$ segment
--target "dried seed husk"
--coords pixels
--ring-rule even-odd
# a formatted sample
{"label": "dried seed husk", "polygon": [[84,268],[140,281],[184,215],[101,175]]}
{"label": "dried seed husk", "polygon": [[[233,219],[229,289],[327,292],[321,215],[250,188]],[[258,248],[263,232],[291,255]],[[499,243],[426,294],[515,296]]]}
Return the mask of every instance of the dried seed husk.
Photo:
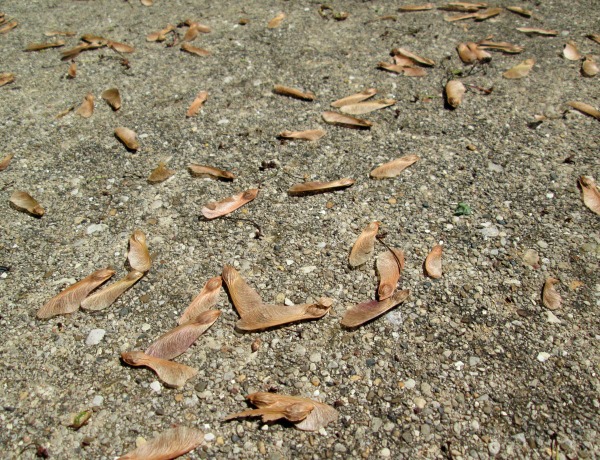
{"label": "dried seed husk", "polygon": [[124,43],[117,42],[108,40],[110,41],[107,41],[107,46],[115,51],[119,53],[133,53],[135,50],[135,48],[131,46]]}
{"label": "dried seed husk", "polygon": [[160,183],[166,180],[176,173],[175,171],[167,168],[165,162],[159,162],[158,166],[151,172],[146,181],[151,184],[155,184]]}
{"label": "dried seed husk", "polygon": [[180,317],[178,321],[180,325],[193,321],[202,313],[211,309],[217,303],[222,284],[222,280],[221,276],[217,276],[209,279],[205,284],[201,291],[192,301]]}
{"label": "dried seed husk", "polygon": [[408,290],[401,290],[384,300],[380,301],[374,300],[358,304],[349,308],[342,319],[341,324],[346,327],[351,328],[359,326],[378,317],[403,302],[408,298],[410,291]]}
{"label": "dried seed husk", "polygon": [[44,35],[48,37],[58,36],[62,36],[71,37],[76,35],[78,33],[71,31],[60,31],[52,30],[54,31],[50,31],[44,32]]}
{"label": "dried seed husk", "polygon": [[382,165],[381,165],[370,172],[370,177],[377,179],[392,178],[397,177],[400,173],[420,159],[417,155],[408,155],[396,159]]}
{"label": "dried seed husk", "polygon": [[280,12],[273,18],[268,22],[267,27],[268,29],[278,28],[281,24],[283,20],[286,16],[284,12]]}
{"label": "dried seed husk", "polygon": [[168,387],[179,388],[185,385],[187,381],[198,373],[197,369],[181,364],[147,355],[140,351],[122,352],[121,355],[123,361],[132,366],[145,366],[153,370],[161,381]]}
{"label": "dried seed husk", "polygon": [[378,255],[376,262],[376,267],[380,277],[380,280],[378,290],[378,297],[379,301],[385,300],[393,295],[396,289],[402,271],[404,267],[405,260],[403,251],[399,249],[391,248],[390,249]]}
{"label": "dried seed husk", "polygon": [[143,273],[133,270],[128,273],[125,277],[84,299],[81,303],[81,308],[85,310],[98,311],[105,309],[112,305],[116,300],[121,295],[138,281],[143,275]]}
{"label": "dried seed husk", "polygon": [[285,419],[290,422],[299,422],[307,417],[314,408],[314,404],[307,402],[294,402],[296,403],[284,404],[276,404],[262,408],[245,410],[239,413],[232,414],[226,417],[225,420],[230,420],[235,418],[256,417],[262,417],[263,423],[272,422],[282,419]]}
{"label": "dried seed husk", "polygon": [[201,335],[217,320],[221,313],[219,310],[209,310],[201,313],[191,321],[176,327],[170,331],[164,334],[153,343],[149,347],[145,352],[146,355],[168,360],[171,360],[188,350],[197,339]]}
{"label": "dried seed husk", "polygon": [[289,195],[294,196],[310,195],[324,193],[342,189],[352,186],[355,182],[355,180],[348,178],[344,178],[328,182],[315,181],[296,184],[287,190]]}
{"label": "dried seed husk", "polygon": [[35,217],[42,217],[45,212],[44,208],[28,193],[23,191],[14,191],[10,198],[10,202],[11,206],[20,211],[25,212]]}
{"label": "dried seed husk", "polygon": [[6,170],[14,156],[14,154],[9,154],[0,160],[0,171]]}
{"label": "dried seed husk", "polygon": [[453,108],[457,108],[462,102],[464,95],[466,91],[466,88],[462,82],[458,80],[451,80],[446,84],[445,91],[446,99],[449,106]]}
{"label": "dried seed husk", "polygon": [[326,123],[348,128],[359,129],[370,129],[373,124],[369,121],[337,113],[337,112],[326,111],[322,113],[322,118]]}
{"label": "dried seed husk", "polygon": [[581,73],[586,77],[593,77],[597,75],[600,71],[600,67],[592,57],[586,56],[582,63],[581,69]]}
{"label": "dried seed husk", "polygon": [[250,314],[254,310],[260,307],[263,303],[261,298],[257,292],[246,283],[246,282],[236,269],[230,265],[225,264],[223,268],[222,275],[222,279],[225,283],[233,304],[240,317],[243,318]]}
{"label": "dried seed husk", "polygon": [[400,12],[416,12],[430,10],[434,8],[434,6],[431,2],[426,4],[416,5],[407,5],[399,7],[398,10]]}
{"label": "dried seed husk", "polygon": [[349,258],[349,265],[352,267],[356,267],[363,264],[368,261],[371,256],[374,249],[375,241],[378,230],[379,230],[380,222],[376,221],[369,223],[358,237],[353,246]]}
{"label": "dried seed husk", "polygon": [[544,284],[542,294],[542,301],[544,306],[550,310],[555,310],[561,308],[562,300],[560,294],[555,290],[554,285],[560,283],[559,279],[553,278],[547,278]]}
{"label": "dried seed husk", "polygon": [[335,101],[330,104],[333,107],[339,108],[346,105],[355,104],[366,100],[372,97],[377,93],[377,89],[373,88],[368,88],[360,92],[340,99]]}
{"label": "dried seed husk", "polygon": [[403,74],[409,77],[422,77],[428,74],[425,69],[419,67],[400,65],[402,64],[392,64],[385,62],[379,62],[377,67],[384,70],[399,74]]}
{"label": "dried seed husk", "polygon": [[498,15],[503,11],[502,8],[491,8],[486,10],[476,13],[474,17],[475,21],[483,21],[489,19]]}
{"label": "dried seed husk", "polygon": [[85,34],[81,36],[81,40],[85,42],[90,44],[106,46],[108,42],[108,40],[103,37],[92,34]]}
{"label": "dried seed husk", "polygon": [[139,143],[137,139],[137,134],[132,130],[128,128],[124,127],[117,127],[114,132],[115,136],[121,141],[128,150],[136,152],[140,147]]}
{"label": "dried seed husk", "polygon": [[146,242],[146,235],[140,230],[135,230],[130,237],[129,242],[128,262],[132,269],[143,273],[147,272],[151,267],[152,262]]}
{"label": "dried seed husk", "polygon": [[121,97],[118,88],[111,88],[104,91],[101,96],[109,105],[114,112],[120,109],[122,105]]}
{"label": "dried seed husk", "polygon": [[414,67],[418,65],[418,63],[412,59],[409,58],[404,56],[398,55],[393,55],[392,58],[394,62],[395,65],[405,67]]}
{"label": "dried seed husk", "polygon": [[77,69],[77,65],[76,62],[71,62],[71,63],[69,66],[67,74],[67,78],[72,79],[76,78]]}
{"label": "dried seed husk", "polygon": [[406,49],[402,48],[394,48],[391,52],[392,55],[398,55],[412,60],[415,62],[424,66],[434,66],[436,63],[432,60],[415,54]]}
{"label": "dried seed husk", "polygon": [[188,169],[191,175],[195,177],[215,179],[227,181],[231,181],[235,179],[235,175],[231,172],[214,167],[203,165],[193,164],[189,164]]}
{"label": "dried seed husk", "polygon": [[80,305],[90,292],[109,279],[116,272],[109,268],[98,270],[87,277],[77,282],[65,289],[55,296],[39,309],[36,315],[38,319],[46,319],[54,316],[73,313],[79,309]]}
{"label": "dried seed husk", "polygon": [[315,95],[311,92],[304,92],[300,90],[293,88],[280,85],[275,85],[272,91],[276,94],[282,95],[302,100],[308,101],[312,101],[315,99]]}
{"label": "dried seed husk", "polygon": [[6,72],[7,73],[0,73],[0,87],[10,83],[14,82],[15,78],[15,74]]}
{"label": "dried seed husk", "polygon": [[518,79],[523,78],[529,74],[533,67],[535,63],[535,59],[528,59],[520,63],[503,73],[503,77],[509,79]]}
{"label": "dried seed husk", "polygon": [[472,42],[467,42],[467,46],[471,52],[475,55],[476,60],[480,62],[487,62],[491,59],[491,55],[479,47],[476,43]]}
{"label": "dried seed husk", "polygon": [[565,45],[563,49],[563,56],[568,60],[574,61],[578,61],[582,59],[583,56],[579,52],[577,48],[577,45],[572,41],[568,41]]}
{"label": "dried seed husk", "polygon": [[[197,429],[180,426],[178,427],[169,429],[160,434],[156,437],[119,458],[118,460],[167,460],[174,459],[187,453],[195,449],[204,442],[204,433]],[[142,0],[142,2],[146,1],[148,4],[148,0]],[[150,6],[153,3],[149,2]]]}
{"label": "dried seed husk", "polygon": [[450,2],[450,3],[438,7],[438,9],[448,11],[473,12],[483,9],[487,8],[488,4],[480,2],[476,3],[462,2]]}
{"label": "dried seed husk", "polygon": [[28,52],[33,51],[38,51],[47,49],[52,48],[64,46],[65,42],[64,40],[58,40],[54,42],[40,43],[29,44],[24,50]]}
{"label": "dried seed husk", "polygon": [[314,141],[320,139],[327,133],[323,130],[319,129],[313,129],[315,130],[295,131],[284,131],[279,134],[278,137],[286,139],[298,139],[303,140]]}
{"label": "dried seed husk", "polygon": [[600,215],[600,192],[593,177],[589,176],[579,176],[578,182],[581,188],[582,192],[582,196],[584,204],[593,212],[598,215]]}
{"label": "dried seed husk", "polygon": [[189,53],[192,54],[203,57],[208,56],[212,54],[210,51],[203,48],[192,46],[191,44],[187,43],[182,43],[180,50],[181,48],[181,50]]}
{"label": "dried seed husk", "polygon": [[516,30],[524,33],[532,35],[551,36],[556,36],[558,35],[558,31],[545,29],[536,28],[520,27],[522,28],[517,28]]}
{"label": "dried seed husk", "polygon": [[467,43],[460,43],[457,47],[457,51],[462,62],[466,64],[471,64],[477,61],[477,57],[475,53],[470,49]]}
{"label": "dried seed husk", "polygon": [[580,102],[575,101],[571,101],[566,103],[571,107],[586,115],[591,116],[599,120],[600,120],[600,112],[592,106],[588,104]]}
{"label": "dried seed husk", "polygon": [[442,254],[443,248],[441,244],[438,244],[433,247],[431,251],[426,258],[425,263],[425,270],[427,275],[432,278],[437,279],[442,277]]}
{"label": "dried seed husk", "polygon": [[0,34],[5,34],[7,33],[18,26],[18,22],[15,20],[11,20],[0,27]]}
{"label": "dried seed husk", "polygon": [[600,44],[600,34],[595,33],[591,33],[591,34],[586,35],[586,37],[599,44]]}
{"label": "dried seed husk", "polygon": [[194,25],[193,25],[188,28],[182,39],[183,42],[190,42],[196,39],[199,34],[199,32],[198,28]]}
{"label": "dried seed husk", "polygon": [[209,203],[202,208],[201,211],[204,217],[208,219],[212,219],[229,214],[242,206],[255,199],[258,194],[259,189],[250,189],[227,198],[218,202],[213,202]]}
{"label": "dried seed husk", "polygon": [[489,49],[495,51],[499,51],[510,54],[518,54],[525,50],[523,46],[511,44],[507,42],[494,42],[487,40],[483,40],[478,43],[478,47],[481,49]]}
{"label": "dried seed husk", "polygon": [[524,8],[517,6],[508,6],[504,8],[508,9],[507,10],[520,15],[528,18],[532,16],[533,12]]}
{"label": "dried seed husk", "polygon": [[332,300],[328,298],[320,298],[316,303],[308,304],[301,304],[289,306],[285,305],[273,305],[263,304],[247,313],[236,323],[236,328],[245,331],[255,331],[300,321],[322,318],[331,308],[332,304]]}
{"label": "dried seed husk", "polygon": [[185,19],[184,24],[191,28],[195,28],[199,33],[202,33],[207,34],[212,32],[212,30],[210,27],[194,21],[190,19]]}
{"label": "dried seed husk", "polygon": [[403,74],[408,77],[423,77],[427,75],[427,71],[425,69],[418,67],[405,67],[403,70]]}
{"label": "dried seed husk", "polygon": [[93,413],[91,410],[85,410],[78,413],[74,413],[70,414],[69,419],[69,424],[68,426],[76,431],[80,429],[83,426],[87,424]]}
{"label": "dried seed husk", "polygon": [[460,15],[446,16],[445,15],[444,20],[448,22],[454,22],[469,19],[474,19],[477,17],[477,13],[469,13],[467,14]]}
{"label": "dried seed husk", "polygon": [[196,97],[189,107],[186,113],[186,117],[192,117],[196,116],[199,111],[208,97],[208,91],[200,91],[196,96]]}
{"label": "dried seed husk", "polygon": [[94,107],[94,102],[95,98],[92,93],[88,93],[85,97],[82,103],[76,111],[76,115],[77,114],[84,118],[89,118],[93,115]]}
{"label": "dried seed husk", "polygon": [[382,99],[378,100],[370,101],[346,105],[340,108],[340,112],[353,115],[360,115],[368,113],[388,107],[396,103],[396,99]]}
{"label": "dried seed husk", "polygon": [[146,40],[152,42],[161,42],[165,40],[166,39],[166,35],[174,30],[175,30],[176,26],[172,24],[168,24],[165,28],[157,32],[152,33],[146,36]]}
{"label": "dried seed husk", "polygon": [[146,7],[153,6],[153,0],[140,0],[140,1],[143,6],[148,6]]}

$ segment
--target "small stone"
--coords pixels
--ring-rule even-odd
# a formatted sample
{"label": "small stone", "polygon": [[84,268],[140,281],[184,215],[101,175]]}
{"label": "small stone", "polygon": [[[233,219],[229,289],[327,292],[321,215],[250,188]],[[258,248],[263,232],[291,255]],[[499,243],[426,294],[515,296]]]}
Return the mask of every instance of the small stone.
{"label": "small stone", "polygon": [[423,398],[417,397],[419,398],[415,398],[414,403],[417,408],[422,409],[426,406],[426,400]]}
{"label": "small stone", "polygon": [[347,447],[340,443],[336,443],[334,446],[334,447],[335,452],[342,453],[346,453],[347,451]]}
{"label": "small stone", "polygon": [[136,439],[135,444],[136,442],[136,447],[138,447],[138,448],[146,444],[147,442],[145,438],[141,436],[138,436]]}
{"label": "small stone", "polygon": [[380,450],[379,455],[384,458],[388,458],[391,456],[391,452],[389,448],[384,448]]}
{"label": "small stone", "polygon": [[501,447],[499,442],[497,441],[491,441],[488,445],[488,450],[491,456],[492,455],[497,455],[500,451]]}
{"label": "small stone", "polygon": [[106,332],[104,329],[92,329],[89,334],[85,342],[87,346],[91,346],[99,344],[102,340]]}
{"label": "small stone", "polygon": [[310,354],[309,360],[310,362],[315,363],[321,362],[322,356],[321,358],[321,353],[317,352]]}
{"label": "small stone", "polygon": [[551,356],[551,354],[546,352],[540,352],[537,356],[537,360],[541,362],[544,362],[548,360]]}
{"label": "small stone", "polygon": [[108,225],[104,224],[93,224],[89,226],[88,226],[86,230],[86,234],[90,235],[94,233],[101,232],[102,232],[108,229]]}
{"label": "small stone", "polygon": [[145,332],[151,329],[151,325],[147,323],[146,323],[142,325],[141,329]]}
{"label": "small stone", "polygon": [[548,248],[548,243],[542,240],[538,240],[540,241],[537,241],[537,245],[541,248],[544,249]]}
{"label": "small stone", "polygon": [[529,249],[524,253],[523,258],[523,262],[528,265],[534,268],[539,268],[539,262],[540,258],[538,252],[532,249]]}
{"label": "small stone", "polygon": [[404,387],[407,389],[411,389],[415,388],[416,384],[416,381],[413,379],[407,379],[404,383]]}
{"label": "small stone", "polygon": [[490,237],[488,238],[496,237],[498,236],[500,232],[498,228],[492,225],[481,229],[480,232],[484,237]]}
{"label": "small stone", "polygon": [[545,311],[546,316],[547,318],[547,322],[553,324],[561,324],[561,320],[555,315],[550,311]]}
{"label": "small stone", "polygon": [[216,438],[216,436],[212,433],[208,433],[204,435],[204,440],[207,442],[211,442],[215,440]]}
{"label": "small stone", "polygon": [[504,168],[500,165],[494,163],[490,161],[488,161],[488,170],[493,171],[491,172],[496,172],[498,173],[503,172]]}
{"label": "small stone", "polygon": [[301,273],[306,274],[308,274],[316,270],[317,268],[317,267],[313,265],[311,266],[307,266],[300,268]]}
{"label": "small stone", "polygon": [[161,385],[158,381],[154,380],[150,385],[150,388],[157,393],[160,394],[162,389]]}
{"label": "small stone", "polygon": [[472,356],[470,357],[469,358],[469,366],[472,367],[473,367],[479,364],[480,362],[480,358],[476,356]]}
{"label": "small stone", "polygon": [[104,397],[100,395],[95,395],[92,401],[92,406],[98,407],[102,406],[104,401]]}
{"label": "small stone", "polygon": [[458,361],[453,364],[456,369],[456,370],[460,371],[462,370],[464,366],[464,362],[460,361]]}

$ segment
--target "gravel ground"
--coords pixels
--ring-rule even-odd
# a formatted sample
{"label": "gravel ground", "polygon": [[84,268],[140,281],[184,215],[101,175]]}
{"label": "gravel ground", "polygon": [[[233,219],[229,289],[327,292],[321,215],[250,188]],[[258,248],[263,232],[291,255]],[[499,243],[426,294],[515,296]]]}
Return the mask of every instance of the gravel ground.
{"label": "gravel ground", "polygon": [[[134,1],[31,1],[3,1],[0,10],[20,25],[0,38],[1,72],[14,72],[17,81],[0,88],[0,156],[15,153],[9,168],[0,173],[0,265],[11,268],[0,276],[0,441],[4,458],[35,458],[37,445],[53,459],[112,459],[176,424],[201,428],[208,440],[187,458],[399,458],[404,459],[597,458],[599,449],[600,220],[582,204],[576,178],[584,174],[600,179],[600,122],[567,108],[566,102],[576,100],[600,107],[600,78],[582,78],[578,63],[561,58],[562,47],[570,38],[584,54],[600,55],[600,45],[584,37],[598,31],[598,1],[497,2],[500,7],[518,3],[535,11],[531,20],[506,11],[488,21],[446,23],[443,11],[398,14],[399,1],[331,2],[334,12],[349,12],[345,21],[320,16],[320,2],[205,2],[156,0],[151,8]],[[144,348],[176,324],[176,319],[208,278],[219,274],[225,262],[234,265],[267,302],[306,302],[324,295],[335,299],[331,313],[320,320],[245,335],[234,330],[238,316],[223,292],[220,297],[221,318],[177,361],[200,369],[198,376],[178,390],[163,388],[149,370],[126,366],[119,352]],[[124,276],[128,237],[137,227],[146,233],[154,264],[149,273],[108,310],[37,320],[35,312],[56,293],[95,270],[110,265]],[[381,221],[386,243],[404,249],[407,259],[400,286],[411,290],[410,299],[390,314],[353,331],[338,325],[347,307],[374,297],[378,282],[373,262],[352,270],[347,265],[349,249],[361,230],[372,220]],[[246,409],[245,394],[268,390],[318,399],[339,409],[340,420],[318,433],[303,433],[286,424],[265,425],[255,419],[221,422],[225,415]],[[48,30],[66,30],[99,35],[135,46],[127,65],[107,47],[80,54],[76,79],[66,79],[69,62],[60,62],[60,48],[25,54],[26,44],[47,41]],[[363,116],[375,124],[371,130],[359,131],[326,125],[320,117],[331,101],[370,87],[398,101],[395,106]],[[192,43],[211,50],[212,56],[197,57],[160,43],[146,42],[145,35],[191,17],[213,28]],[[461,42],[489,37],[525,46],[520,55],[494,54],[490,63],[473,69],[460,63],[454,47]],[[375,68],[398,45],[437,61],[424,79],[399,76]],[[199,218],[204,203],[261,185],[258,198],[231,216],[252,220],[262,229],[260,240],[251,221]],[[307,197],[289,197],[285,190],[301,180],[331,180],[351,176],[357,184],[343,191]],[[494,90],[489,96],[471,88],[456,111],[445,109],[441,91],[449,75],[462,71],[464,83]],[[367,173],[377,165],[408,153],[422,158],[395,179],[375,181]],[[192,161],[232,170],[238,177],[232,184],[194,178],[185,169]],[[47,209],[39,220],[8,206],[13,190],[26,190]],[[437,242],[444,241],[444,276],[437,281],[424,277],[422,263]],[[564,307],[551,313],[540,304],[541,289],[546,277],[557,277]],[[324,128],[327,136],[315,142],[277,140],[279,131]],[[55,120],[57,113],[80,103],[89,91],[96,96],[95,112],[89,120],[72,113]],[[318,99],[307,103],[271,93],[275,83],[313,91]],[[136,130],[142,148],[128,153],[112,133],[120,125]],[[503,80],[502,72],[529,57],[537,61],[528,78]],[[177,173],[164,183],[149,185],[145,177],[164,159]],[[124,107],[114,113],[99,95],[110,86],[120,88]],[[197,117],[185,118],[186,109],[201,89],[210,95]],[[90,422],[77,431],[67,427],[69,414],[92,409]],[[558,37],[526,36],[515,27],[556,28]],[[267,22],[282,10],[287,16],[279,28],[267,29]],[[97,344],[85,344],[93,329],[106,331]],[[471,215],[453,215],[460,202],[470,205]],[[523,262],[527,251],[540,255],[535,267]],[[65,49],[77,45],[78,37],[67,37]],[[257,337],[263,342],[257,352],[250,349]],[[275,168],[260,169],[264,161],[273,161]]]}

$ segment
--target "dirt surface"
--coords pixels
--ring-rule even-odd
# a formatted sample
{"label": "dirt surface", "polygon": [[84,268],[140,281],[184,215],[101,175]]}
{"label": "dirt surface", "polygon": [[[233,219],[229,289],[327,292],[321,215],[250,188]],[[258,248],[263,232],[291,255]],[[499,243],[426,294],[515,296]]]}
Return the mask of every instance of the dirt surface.
{"label": "dirt surface", "polygon": [[[583,205],[576,181],[581,174],[600,178],[600,122],[567,107],[572,99],[600,107],[600,79],[582,77],[579,64],[561,57],[563,45],[573,39],[583,54],[600,55],[600,45],[585,37],[598,30],[598,1],[497,2],[498,6],[517,4],[535,11],[530,19],[506,11],[487,21],[444,22],[449,12],[398,13],[399,2],[371,1],[334,2],[320,15],[321,2],[201,2],[156,0],[151,8],[134,1],[63,1],[3,1],[0,10],[20,24],[0,38],[0,72],[13,72],[17,80],[0,88],[0,157],[13,152],[13,162],[1,174],[0,264],[9,270],[0,274],[0,440],[3,458],[34,458],[36,452],[58,459],[107,459],[120,455],[176,424],[204,430],[207,441],[187,458],[400,458],[404,459],[593,458],[599,455],[600,219]],[[247,335],[234,330],[238,316],[224,292],[220,296],[221,318],[177,361],[199,369],[199,374],[180,389],[163,388],[149,369],[128,367],[119,359],[122,351],[142,349],[177,324],[176,320],[208,278],[218,275],[226,262],[236,267],[267,303],[303,303],[325,295],[335,299],[332,311],[322,319]],[[116,279],[124,276],[128,239],[135,228],[146,233],[154,264],[147,275],[108,309],[94,314],[83,311],[42,321],[35,312],[62,289],[106,265],[117,269]],[[388,245],[404,249],[407,259],[400,286],[411,291],[410,299],[386,316],[352,331],[342,328],[339,321],[348,307],[376,297],[377,277],[373,260],[355,270],[348,267],[348,252],[362,228],[377,219]],[[286,424],[265,425],[255,419],[221,422],[225,415],[248,408],[243,396],[254,391],[271,391],[314,398],[337,407],[340,419],[319,432],[301,432]],[[375,124],[365,132],[327,125],[320,117],[332,101],[372,86],[379,96],[398,100],[394,106],[362,116]],[[146,42],[146,35],[191,17],[213,29],[191,43],[213,52],[200,58],[163,43]],[[526,47],[521,55],[494,53],[487,65],[462,65],[454,48],[460,43],[490,37]],[[411,78],[376,69],[398,45],[437,62],[424,78]],[[121,56],[105,47],[79,54],[76,79],[66,79],[69,62],[61,62],[60,51],[74,47],[86,33],[133,45],[136,52]],[[199,212],[205,204],[260,185],[258,198],[229,217],[206,221]],[[356,185],[342,191],[306,197],[288,197],[287,188],[304,180],[332,180],[353,177]],[[421,159],[394,179],[372,180],[367,173],[382,163],[412,153]],[[190,162],[231,170],[238,176],[232,184],[195,178],[185,170]],[[14,190],[28,191],[47,211],[37,219],[8,206]],[[442,89],[449,77],[460,78],[469,90],[457,110],[446,109]],[[559,278],[563,307],[550,313],[541,303],[541,289],[547,277]],[[437,242],[444,241],[442,279],[424,277],[422,261]],[[43,33],[52,30],[75,31],[63,48],[24,53],[26,45],[52,40]],[[324,128],[326,136],[315,142],[277,140],[279,131]],[[90,91],[96,98],[94,115],[86,120],[72,112],[56,120],[57,114],[80,103]],[[316,100],[308,103],[272,93],[275,83],[315,92]],[[120,125],[137,131],[141,148],[129,153],[112,133]],[[537,62],[529,75],[521,80],[502,79],[502,72],[531,57]],[[162,161],[177,173],[161,184],[149,185],[145,178]],[[114,113],[99,95],[111,86],[120,89],[124,106]],[[201,89],[210,93],[198,116],[186,119],[186,110]],[[90,421],[77,431],[68,427],[69,414],[92,409]],[[558,30],[557,37],[529,36],[517,31],[517,26]],[[93,329],[106,331],[99,344],[85,345]],[[266,24],[282,10],[287,16],[278,28],[268,29]],[[454,216],[460,202],[470,206],[470,215]],[[343,21],[330,17],[342,10],[349,14]],[[255,353],[250,346],[259,337],[262,343]],[[494,89],[488,95],[474,87]]]}

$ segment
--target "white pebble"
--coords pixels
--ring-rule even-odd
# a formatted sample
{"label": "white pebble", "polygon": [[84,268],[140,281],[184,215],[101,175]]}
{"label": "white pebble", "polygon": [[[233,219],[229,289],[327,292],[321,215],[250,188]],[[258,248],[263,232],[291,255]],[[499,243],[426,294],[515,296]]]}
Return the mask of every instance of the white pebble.
{"label": "white pebble", "polygon": [[105,231],[107,228],[108,230],[108,225],[104,224],[93,224],[89,226],[88,226],[85,232],[89,235],[93,234],[93,233]]}
{"label": "white pebble", "polygon": [[91,346],[99,344],[102,340],[105,335],[106,331],[103,329],[95,329],[91,330],[86,340],[86,345]]}
{"label": "white pebble", "polygon": [[93,398],[92,402],[92,406],[94,406],[98,407],[103,405],[104,400],[103,396],[99,395],[97,395]]}
{"label": "white pebble", "polygon": [[216,438],[216,436],[212,433],[207,433],[206,435],[205,433],[204,440],[207,442],[211,442],[215,440]]}
{"label": "white pebble", "polygon": [[545,362],[547,360],[551,357],[551,354],[546,352],[540,352],[537,357],[537,360],[541,362]]}
{"label": "white pebble", "polygon": [[488,450],[491,455],[497,455],[500,451],[500,447],[501,449],[500,443],[497,441],[493,441],[488,444]]}
{"label": "white pebble", "polygon": [[555,315],[550,311],[546,311],[547,321],[548,323],[555,324],[560,324],[561,322],[561,320]]}
{"label": "white pebble", "polygon": [[150,324],[146,323],[144,324],[143,324],[141,328],[142,330],[142,331],[146,332],[146,331],[150,330],[151,327]]}
{"label": "white pebble", "polygon": [[391,452],[390,449],[386,448],[384,448],[380,450],[379,455],[384,458],[388,458],[391,456]]}
{"label": "white pebble", "polygon": [[416,385],[416,381],[413,379],[407,379],[404,383],[404,387],[407,389],[413,389]]}
{"label": "white pebble", "polygon": [[162,389],[161,385],[158,381],[154,380],[150,385],[150,388],[157,393],[160,394]]}

